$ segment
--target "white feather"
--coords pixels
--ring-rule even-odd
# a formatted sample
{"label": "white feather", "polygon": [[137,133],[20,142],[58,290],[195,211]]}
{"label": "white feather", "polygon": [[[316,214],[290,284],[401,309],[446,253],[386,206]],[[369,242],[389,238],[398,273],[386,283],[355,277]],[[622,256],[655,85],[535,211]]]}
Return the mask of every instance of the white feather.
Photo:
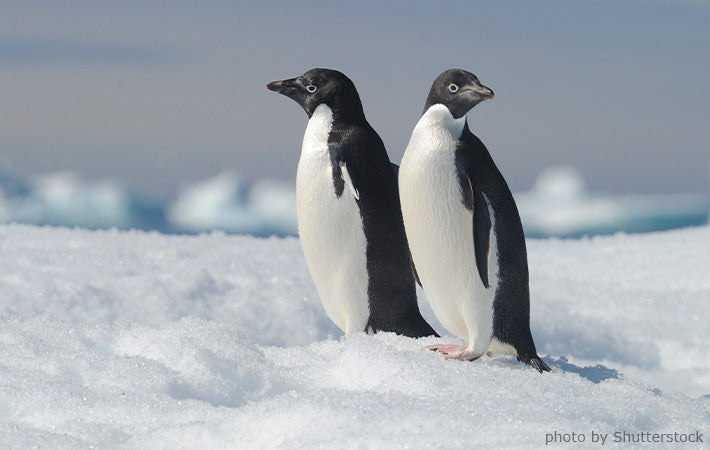
{"label": "white feather", "polygon": [[332,321],[346,333],[364,330],[369,314],[367,289],[368,285],[368,276],[366,268],[366,241],[356,197],[348,195],[336,197],[333,182],[333,169],[328,148],[328,137],[332,124],[332,110],[323,104],[317,107],[309,121],[304,136],[297,174],[297,210],[299,234],[306,261],[326,312]]}
{"label": "white feather", "polygon": [[493,301],[498,282],[497,245],[493,231],[495,224],[493,214],[489,208],[492,223],[488,261],[490,288],[486,289],[479,276],[475,259],[472,213],[464,207],[455,164],[455,149],[465,123],[465,118],[455,119],[444,105],[434,105],[427,110],[415,127],[403,158],[399,172],[399,185],[404,223],[412,255],[427,298],[437,318],[449,332],[467,341],[470,353],[483,354],[489,349],[492,336]]}

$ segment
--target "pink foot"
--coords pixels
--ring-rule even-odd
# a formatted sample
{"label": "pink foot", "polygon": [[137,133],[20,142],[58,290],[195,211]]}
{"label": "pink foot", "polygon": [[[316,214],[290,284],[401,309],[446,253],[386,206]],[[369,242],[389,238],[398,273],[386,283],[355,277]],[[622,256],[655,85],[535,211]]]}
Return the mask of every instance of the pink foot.
{"label": "pink foot", "polygon": [[437,344],[426,347],[431,350],[436,351],[447,354],[452,352],[459,351],[467,347],[462,345],[444,344]]}
{"label": "pink foot", "polygon": [[469,351],[468,347],[464,345],[442,344],[435,345],[429,346],[427,348],[434,351],[438,351],[444,354],[444,359],[450,359],[465,360],[472,361],[483,355],[481,354],[477,354],[474,352]]}

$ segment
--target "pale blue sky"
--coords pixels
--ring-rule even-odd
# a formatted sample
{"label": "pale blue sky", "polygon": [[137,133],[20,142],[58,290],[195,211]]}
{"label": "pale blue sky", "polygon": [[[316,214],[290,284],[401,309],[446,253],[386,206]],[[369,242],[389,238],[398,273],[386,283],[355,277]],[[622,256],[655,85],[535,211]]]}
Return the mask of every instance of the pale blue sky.
{"label": "pale blue sky", "polygon": [[251,178],[266,176],[294,179],[306,116],[294,102],[265,90],[266,82],[297,75],[314,66],[340,69],[353,79],[361,94],[367,117],[383,138],[393,161],[399,162],[433,79],[447,67],[470,69],[497,94],[494,100],[479,105],[468,115],[471,129],[485,142],[514,190],[528,189],[540,170],[553,164],[577,165],[595,190],[613,192],[701,192],[707,189],[710,149],[710,3],[702,1],[671,2],[631,0],[459,2],[352,2],[348,5],[301,2],[237,3],[231,2],[71,1],[57,2],[0,2],[0,167],[20,175],[70,169],[90,178],[110,177],[156,195],[169,195],[179,184],[208,177],[223,169],[233,169]]}

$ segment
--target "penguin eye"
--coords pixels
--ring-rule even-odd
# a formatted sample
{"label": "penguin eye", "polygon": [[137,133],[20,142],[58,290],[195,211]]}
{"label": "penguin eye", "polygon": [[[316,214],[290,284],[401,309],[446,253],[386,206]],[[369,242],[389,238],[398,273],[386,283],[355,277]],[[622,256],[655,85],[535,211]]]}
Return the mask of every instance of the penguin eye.
{"label": "penguin eye", "polygon": [[451,93],[456,93],[459,89],[459,87],[455,84],[453,83],[449,85],[448,88]]}
{"label": "penguin eye", "polygon": [[318,88],[314,85],[308,85],[307,87],[306,85],[306,90],[310,93],[314,93],[317,89]]}

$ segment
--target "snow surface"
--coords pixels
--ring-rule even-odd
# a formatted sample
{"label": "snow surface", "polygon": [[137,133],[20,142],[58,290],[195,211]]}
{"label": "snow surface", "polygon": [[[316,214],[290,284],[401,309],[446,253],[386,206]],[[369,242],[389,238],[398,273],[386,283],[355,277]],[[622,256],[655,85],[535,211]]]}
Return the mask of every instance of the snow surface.
{"label": "snow surface", "polygon": [[[590,448],[591,432],[710,432],[710,328],[707,321],[710,298],[710,227],[641,235],[619,235],[581,240],[529,240],[532,329],[539,351],[554,372],[542,375],[506,356],[484,357],[474,362],[448,361],[423,347],[436,342],[456,342],[454,337],[411,339],[389,334],[343,336],[324,315],[296,238],[262,239],[229,235],[169,236],[153,232],[93,231],[2,224],[0,236],[0,440],[5,448],[490,448],[545,447],[546,433],[583,433]],[[430,309],[422,302],[423,314],[434,323]]]}

